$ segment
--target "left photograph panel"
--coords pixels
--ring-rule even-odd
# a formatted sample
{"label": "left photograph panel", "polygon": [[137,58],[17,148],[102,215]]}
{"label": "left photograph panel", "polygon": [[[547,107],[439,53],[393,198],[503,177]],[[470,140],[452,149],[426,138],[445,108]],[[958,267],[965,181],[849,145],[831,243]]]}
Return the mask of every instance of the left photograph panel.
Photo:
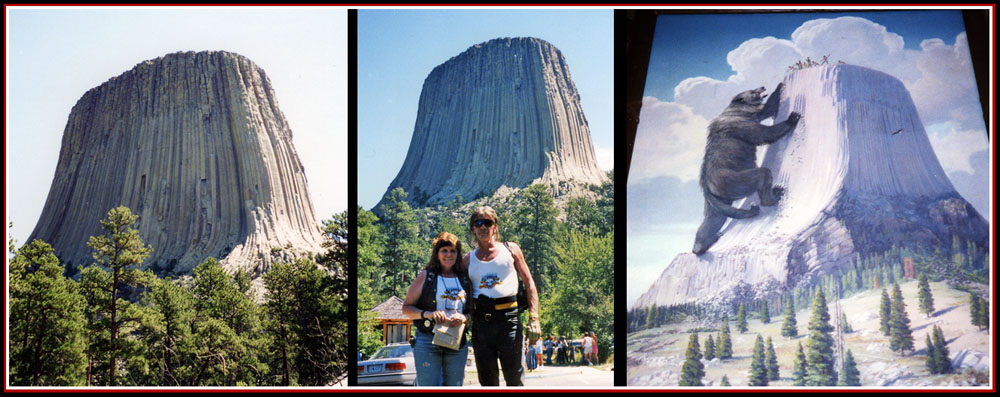
{"label": "left photograph panel", "polygon": [[316,7],[214,7],[48,8],[6,7],[5,211],[7,224],[7,388],[46,386],[94,387],[201,386],[346,386],[348,361],[347,184],[347,10]]}

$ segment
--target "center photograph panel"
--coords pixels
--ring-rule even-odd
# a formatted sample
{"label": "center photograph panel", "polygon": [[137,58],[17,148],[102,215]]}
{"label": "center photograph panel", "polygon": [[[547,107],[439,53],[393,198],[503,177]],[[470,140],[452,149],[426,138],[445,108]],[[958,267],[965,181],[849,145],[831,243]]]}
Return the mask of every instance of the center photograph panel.
{"label": "center photograph panel", "polygon": [[614,136],[613,132],[614,42],[613,10],[479,10],[359,10],[357,14],[357,306],[358,386],[416,385],[439,386],[614,387]]}

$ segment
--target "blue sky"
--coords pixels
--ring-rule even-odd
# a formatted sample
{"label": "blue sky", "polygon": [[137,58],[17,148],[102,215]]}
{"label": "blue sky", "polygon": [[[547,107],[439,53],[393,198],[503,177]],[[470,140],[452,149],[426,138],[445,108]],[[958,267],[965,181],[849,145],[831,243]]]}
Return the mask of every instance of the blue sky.
{"label": "blue sky", "polygon": [[657,23],[627,189],[628,290],[626,299],[630,307],[678,253],[690,250],[701,215],[701,194],[697,181],[708,121],[722,110],[735,93],[763,85],[770,90],[783,78],[786,67],[809,56],[816,60],[830,54],[830,62],[843,61],[884,71],[902,80],[913,97],[936,154],[958,191],[989,220],[989,144],[971,69],[960,11],[880,11],[841,13],[781,13],[660,15]]}
{"label": "blue sky", "polygon": [[176,8],[150,7],[103,9],[34,9],[6,7],[8,20],[7,30],[6,139],[6,220],[14,224],[11,235],[19,245],[25,243],[40,215],[54,174],[63,131],[71,108],[86,91],[130,69],[140,62],[178,51],[225,50],[244,55],[262,68],[270,79],[281,109],[293,131],[293,143],[304,165],[317,220],[329,219],[333,214],[347,209],[346,91],[347,69],[346,11],[311,7],[282,8],[270,7],[210,7]]}
{"label": "blue sky", "polygon": [[474,45],[499,37],[536,37],[548,41],[562,52],[569,66],[571,76],[579,91],[583,109],[588,121],[599,162],[603,170],[613,167],[613,140],[614,38],[613,11],[607,10],[359,10],[358,18],[358,204],[369,210],[377,203],[403,164],[416,119],[417,103],[424,80],[433,68]]}
{"label": "blue sky", "polygon": [[[726,61],[727,53],[738,46],[748,38],[772,36],[786,39],[805,21],[820,18],[833,18],[847,14],[824,12],[796,13],[777,13],[710,14],[698,15],[683,14],[663,15],[659,16],[654,36],[659,51],[651,53],[650,69],[658,72],[647,77],[645,93],[663,100],[673,100],[673,88],[684,78],[699,75],[720,79],[726,79],[733,71]],[[921,41],[932,38],[943,38],[947,44],[954,44],[955,35],[964,30],[961,14],[955,11],[873,11],[849,13],[849,15],[859,16],[884,26],[890,31],[903,36],[905,49],[917,50]],[[705,26],[716,26],[720,29],[704,29]],[[708,40],[713,45],[703,45]]]}

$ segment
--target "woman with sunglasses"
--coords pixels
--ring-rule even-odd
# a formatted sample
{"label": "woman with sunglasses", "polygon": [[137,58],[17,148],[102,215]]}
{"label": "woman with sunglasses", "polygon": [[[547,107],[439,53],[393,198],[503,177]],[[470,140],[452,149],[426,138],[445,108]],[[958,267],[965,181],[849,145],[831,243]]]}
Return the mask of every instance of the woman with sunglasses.
{"label": "woman with sunglasses", "polygon": [[[523,254],[517,243],[500,242],[498,234],[498,218],[495,211],[486,205],[474,209],[469,224],[470,230],[477,242],[477,248],[463,258],[463,263],[468,270],[473,289],[472,296],[475,304],[472,336],[479,381],[482,386],[499,386],[498,358],[503,372],[506,386],[522,386],[524,382],[524,359],[522,347],[522,325],[518,314],[525,309],[529,312],[528,338],[531,346],[541,335],[538,311],[538,294]],[[520,307],[517,298],[519,276],[526,289],[527,307]]]}
{"label": "woman with sunglasses", "polygon": [[416,330],[416,338],[413,349],[417,375],[416,386],[463,386],[468,349],[464,331],[458,351],[433,344],[434,325],[447,324],[452,327],[458,326],[466,322],[471,305],[466,304],[466,299],[473,290],[466,268],[458,259],[462,256],[461,244],[456,236],[450,233],[443,232],[434,240],[431,258],[424,270],[420,272],[408,290],[402,310],[404,315],[413,320]]}

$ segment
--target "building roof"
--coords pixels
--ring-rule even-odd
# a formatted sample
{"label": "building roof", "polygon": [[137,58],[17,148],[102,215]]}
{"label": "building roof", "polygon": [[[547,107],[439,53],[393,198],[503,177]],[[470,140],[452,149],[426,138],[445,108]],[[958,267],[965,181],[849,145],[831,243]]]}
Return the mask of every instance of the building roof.
{"label": "building roof", "polygon": [[395,296],[392,296],[369,311],[378,313],[378,320],[410,320],[402,314],[403,299]]}

